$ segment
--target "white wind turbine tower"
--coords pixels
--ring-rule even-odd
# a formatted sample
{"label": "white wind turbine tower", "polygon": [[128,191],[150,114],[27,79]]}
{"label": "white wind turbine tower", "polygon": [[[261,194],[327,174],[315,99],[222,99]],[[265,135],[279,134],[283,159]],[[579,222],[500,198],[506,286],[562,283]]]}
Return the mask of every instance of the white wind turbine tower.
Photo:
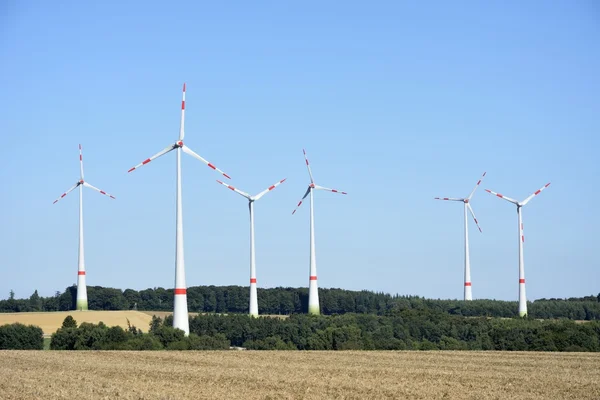
{"label": "white wind turbine tower", "polygon": [[313,178],[308,159],[307,159],[305,150],[303,149],[304,156],[311,182],[308,186],[307,190],[295,209],[292,213],[293,215],[300,206],[305,198],[310,194],[310,259],[309,282],[309,299],[308,310],[309,314],[320,315],[320,310],[318,294],[317,273],[315,251],[314,226],[314,213],[313,190],[324,190],[345,195],[348,193],[316,185]]}
{"label": "white wind turbine tower", "polygon": [[524,236],[521,208],[527,204],[531,199],[539,194],[551,184],[548,183],[535,192],[523,201],[519,202],[496,192],[486,189],[486,191],[498,197],[515,204],[517,208],[519,231],[519,305],[519,316],[523,317],[527,315],[527,303],[525,285],[524,262],[523,252]]}
{"label": "white wind turbine tower", "polygon": [[472,300],[472,287],[470,267],[469,247],[468,236],[468,224],[467,209],[471,214],[480,232],[482,232],[470,203],[470,201],[486,174],[486,172],[484,172],[481,178],[477,183],[475,187],[467,198],[442,198],[436,197],[437,200],[456,201],[464,202],[464,224],[465,246],[465,257],[464,280],[464,300]]}
{"label": "white wind turbine tower", "polygon": [[93,186],[84,180],[84,176],[82,154],[82,147],[80,143],[79,147],[80,157],[80,180],[52,203],[55,204],[76,188],[79,187],[79,240],[78,263],[77,295],[76,302],[76,310],[83,311],[88,310],[87,292],[86,283],[86,273],[84,257],[83,217],[83,194],[82,190],[84,186],[97,191],[98,192],[115,200],[115,197]]}
{"label": "white wind turbine tower", "polygon": [[249,314],[252,316],[258,316],[257,290],[256,267],[255,263],[254,222],[254,202],[257,201],[269,192],[285,181],[287,179],[283,179],[268,188],[258,194],[253,196],[221,181],[216,181],[233,191],[248,199],[249,204],[250,224],[250,291]]}
{"label": "white wind turbine tower", "polygon": [[230,180],[229,176],[186,146],[183,141],[184,137],[185,92],[187,87],[184,82],[181,110],[181,117],[179,137],[176,142],[132,168],[128,172],[132,171],[173,150],[176,150],[176,244],[175,277],[174,300],[173,327],[183,330],[187,336],[189,333],[189,326],[187,300],[187,289],[185,279],[184,250],[183,243],[182,210],[181,185],[181,151],[182,151],[201,161],[214,170],[218,171]]}

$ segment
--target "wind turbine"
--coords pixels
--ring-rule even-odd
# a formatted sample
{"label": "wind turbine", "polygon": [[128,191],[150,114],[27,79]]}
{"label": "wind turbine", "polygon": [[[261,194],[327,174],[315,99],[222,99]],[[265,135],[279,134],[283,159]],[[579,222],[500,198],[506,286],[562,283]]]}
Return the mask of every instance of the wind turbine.
{"label": "wind turbine", "polygon": [[181,185],[181,151],[182,151],[206,164],[206,165],[224,175],[226,178],[231,179],[229,176],[186,146],[183,141],[184,134],[185,97],[186,87],[184,82],[183,89],[181,112],[181,117],[179,137],[176,142],[127,171],[130,172],[171,151],[176,150],[176,244],[175,277],[174,300],[173,327],[183,330],[187,336],[189,333],[189,326],[187,300],[187,289],[185,279],[184,250],[183,243],[182,210]]}
{"label": "wind turbine", "polygon": [[80,179],[76,184],[65,192],[57,199],[52,203],[54,204],[63,198],[74,189],[79,187],[79,240],[78,263],[77,295],[76,300],[76,310],[83,311],[87,311],[88,307],[86,281],[86,274],[84,256],[83,214],[83,194],[82,190],[84,186],[94,190],[115,200],[115,197],[93,186],[84,180],[84,176],[82,154],[82,147],[80,143],[79,147],[80,157]]}
{"label": "wind turbine", "polygon": [[485,171],[470,194],[467,198],[442,198],[436,197],[437,200],[454,201],[459,201],[464,203],[464,223],[465,245],[465,257],[464,280],[464,300],[468,301],[472,300],[472,286],[470,268],[468,233],[468,224],[467,209],[471,214],[480,232],[482,232],[470,203],[470,201],[476,190],[479,186],[486,174]]}
{"label": "wind turbine", "polygon": [[517,209],[519,229],[519,316],[523,317],[527,315],[527,303],[525,285],[524,262],[523,251],[524,239],[524,235],[521,208],[527,204],[531,199],[539,194],[551,184],[548,183],[521,202],[515,200],[487,189],[486,191],[496,196],[516,205]]}
{"label": "wind turbine", "polygon": [[252,316],[258,316],[257,289],[255,258],[254,229],[254,202],[257,201],[269,192],[285,181],[287,179],[282,179],[265,190],[254,196],[249,195],[249,194],[238,189],[219,180],[216,181],[233,191],[248,199],[249,204],[250,224],[250,293],[249,314]]}
{"label": "wind turbine", "polygon": [[318,294],[317,273],[315,251],[314,226],[314,213],[313,190],[323,190],[346,195],[348,193],[316,185],[313,178],[308,159],[307,159],[305,150],[303,149],[304,156],[311,182],[308,187],[304,195],[292,213],[293,215],[301,205],[304,199],[310,194],[310,258],[309,281],[309,299],[308,310],[309,314],[319,315],[320,311]]}

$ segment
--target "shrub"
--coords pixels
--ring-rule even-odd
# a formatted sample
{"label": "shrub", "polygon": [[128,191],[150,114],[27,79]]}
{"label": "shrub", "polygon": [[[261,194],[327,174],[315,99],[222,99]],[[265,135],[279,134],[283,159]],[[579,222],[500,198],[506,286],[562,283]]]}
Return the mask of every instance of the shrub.
{"label": "shrub", "polygon": [[43,332],[41,328],[33,325],[25,325],[18,323],[17,323],[0,326],[0,349],[23,350],[43,350]]}

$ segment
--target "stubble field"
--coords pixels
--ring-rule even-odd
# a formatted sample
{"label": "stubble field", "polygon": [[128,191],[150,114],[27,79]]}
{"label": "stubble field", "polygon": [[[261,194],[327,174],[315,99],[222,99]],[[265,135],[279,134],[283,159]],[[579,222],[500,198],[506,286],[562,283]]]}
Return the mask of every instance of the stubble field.
{"label": "stubble field", "polygon": [[0,397],[5,400],[22,399],[222,399],[510,399],[600,399],[600,354],[580,353],[456,352],[357,352],[255,351],[170,352],[14,351],[2,351],[0,355]]}
{"label": "stubble field", "polygon": [[152,318],[153,312],[125,311],[59,311],[57,312],[30,312],[8,313],[0,313],[0,325],[16,323],[16,322],[28,325],[31,324],[38,326],[42,329],[45,335],[50,335],[60,328],[65,318],[70,315],[76,320],[78,324],[83,322],[96,323],[103,322],[109,326],[120,326],[127,330],[128,322],[145,332],[149,330],[149,324]]}

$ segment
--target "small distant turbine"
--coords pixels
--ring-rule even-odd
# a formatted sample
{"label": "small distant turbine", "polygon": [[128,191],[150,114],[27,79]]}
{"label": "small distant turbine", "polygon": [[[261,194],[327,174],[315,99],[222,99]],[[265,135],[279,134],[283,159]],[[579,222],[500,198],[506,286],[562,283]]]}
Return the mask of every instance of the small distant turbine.
{"label": "small distant turbine", "polygon": [[551,184],[548,183],[535,192],[523,201],[519,202],[496,192],[486,189],[486,191],[496,196],[517,205],[517,209],[519,229],[519,316],[523,317],[527,315],[527,303],[525,285],[524,262],[523,252],[524,240],[524,235],[521,208],[527,204],[531,199],[539,194]]}
{"label": "small distant turbine", "polygon": [[249,314],[252,316],[258,316],[257,290],[256,267],[255,263],[254,222],[254,202],[257,201],[269,192],[285,181],[287,179],[282,179],[265,190],[254,196],[249,195],[249,194],[238,189],[219,180],[217,182],[248,199],[249,204],[250,224],[250,293]]}
{"label": "small distant turbine", "polygon": [[304,195],[297,205],[296,209],[291,213],[294,214],[301,205],[304,199],[310,194],[310,259],[309,282],[309,299],[308,310],[309,314],[320,315],[320,310],[318,294],[317,273],[315,251],[314,226],[314,213],[313,190],[323,190],[346,195],[348,193],[316,185],[314,181],[306,153],[303,148],[304,156],[311,182],[308,187]]}
{"label": "small distant turbine", "polygon": [[185,273],[182,220],[181,170],[181,151],[182,151],[206,164],[210,168],[217,171],[230,180],[229,176],[186,146],[183,141],[185,135],[184,130],[185,97],[186,86],[184,82],[181,112],[181,117],[179,139],[174,143],[163,150],[130,169],[128,173],[171,151],[176,150],[176,240],[175,280],[174,299],[173,326],[182,330],[188,335],[189,333],[189,325],[187,301],[187,289],[185,279]]}
{"label": "small distant turbine", "polygon": [[82,153],[82,147],[80,143],[79,147],[80,157],[80,180],[52,203],[55,204],[76,188],[79,187],[79,241],[78,264],[77,294],[76,301],[76,310],[83,311],[88,310],[87,292],[86,283],[86,273],[84,257],[84,246],[83,223],[83,195],[82,188],[85,186],[113,199],[115,199],[115,197],[93,186],[84,180]]}
{"label": "small distant turbine", "polygon": [[467,198],[442,198],[436,197],[437,200],[456,201],[464,202],[464,224],[465,246],[465,257],[464,280],[464,300],[468,301],[472,300],[472,287],[470,265],[468,233],[468,224],[467,209],[469,210],[480,232],[482,232],[470,203],[470,201],[486,174],[486,172],[484,172],[481,178],[477,183],[475,187]]}

